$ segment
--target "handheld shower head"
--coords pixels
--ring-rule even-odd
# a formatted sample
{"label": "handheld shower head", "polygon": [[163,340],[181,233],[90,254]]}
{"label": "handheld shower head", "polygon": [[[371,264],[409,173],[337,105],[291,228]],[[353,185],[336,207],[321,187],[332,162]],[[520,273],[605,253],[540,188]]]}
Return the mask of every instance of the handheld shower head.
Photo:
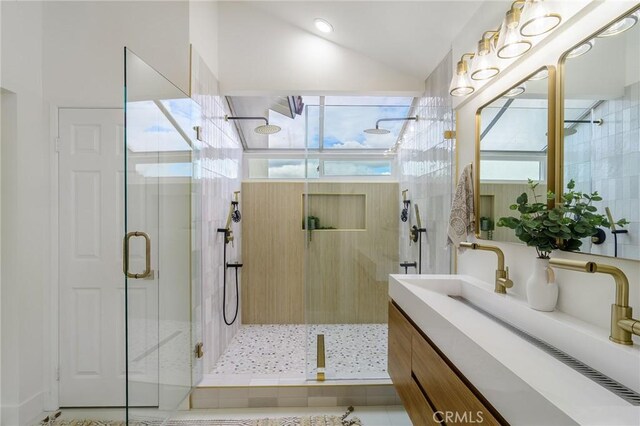
{"label": "handheld shower head", "polygon": [[234,223],[239,223],[241,219],[241,214],[239,210],[239,205],[238,196],[240,192],[241,191],[235,191],[234,194],[234,201],[232,201],[232,208],[233,210],[231,214],[231,218]]}
{"label": "handheld shower head", "polygon": [[417,204],[414,204],[415,211],[416,217],[417,228],[422,229],[421,217],[420,216],[419,209]]}
{"label": "handheld shower head", "polygon": [[408,189],[406,189],[402,191],[403,203],[403,208],[401,214],[401,221],[403,222],[407,222],[409,217],[410,209],[410,200],[407,199],[407,195]]}
{"label": "handheld shower head", "polygon": [[235,223],[239,223],[241,219],[241,214],[238,208],[238,202],[232,202],[234,209],[234,210],[232,213],[232,221]]}

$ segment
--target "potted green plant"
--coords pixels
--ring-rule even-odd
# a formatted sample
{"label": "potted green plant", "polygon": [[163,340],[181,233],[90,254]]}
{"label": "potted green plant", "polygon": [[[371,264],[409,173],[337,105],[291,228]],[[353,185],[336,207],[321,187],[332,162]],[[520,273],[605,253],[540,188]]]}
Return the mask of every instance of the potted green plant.
{"label": "potted green plant", "polygon": [[[579,251],[584,239],[596,235],[600,227],[610,227],[611,225],[606,216],[599,213],[597,207],[592,204],[603,199],[597,192],[587,193],[575,190],[575,181],[569,180],[566,191],[552,208],[548,202],[555,199],[555,194],[549,191],[544,198],[535,192],[540,183],[531,180],[527,182],[533,198],[531,201],[526,191],[520,195],[510,209],[518,212],[519,216],[501,217],[496,226],[507,227],[514,230],[517,238],[536,249],[537,254],[535,271],[527,282],[527,295],[530,306],[537,310],[551,311],[555,308],[558,290],[552,272],[548,266],[548,260],[553,250],[572,251]],[[621,227],[629,223],[625,219],[621,219],[615,223]]]}

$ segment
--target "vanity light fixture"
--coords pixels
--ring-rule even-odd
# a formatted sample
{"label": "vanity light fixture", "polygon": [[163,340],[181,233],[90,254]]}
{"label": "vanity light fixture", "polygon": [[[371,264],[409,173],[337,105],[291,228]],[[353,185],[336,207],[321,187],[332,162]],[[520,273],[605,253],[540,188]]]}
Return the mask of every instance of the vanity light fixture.
{"label": "vanity light fixture", "polygon": [[511,89],[506,93],[502,96],[512,98],[517,96],[525,92],[526,90],[526,85],[527,84],[523,83]]}
{"label": "vanity light fixture", "polygon": [[485,80],[495,77],[500,71],[496,63],[495,54],[495,44],[494,42],[500,31],[486,31],[478,42],[477,48],[472,62],[471,71],[471,79],[478,81]]}
{"label": "vanity light fixture", "polygon": [[549,12],[545,4],[544,0],[527,0],[523,8],[522,13],[520,30],[520,34],[526,37],[536,37],[548,33],[557,27],[561,23],[562,18],[559,14]]}
{"label": "vanity light fixture", "polygon": [[511,59],[519,57],[531,49],[532,43],[524,38],[520,33],[519,28],[521,13],[521,7],[524,1],[518,0],[512,4],[510,9],[506,14],[498,37],[497,52],[497,56],[502,59]]}
{"label": "vanity light fixture", "polygon": [[638,17],[636,13],[623,17],[623,18],[613,24],[597,36],[598,38],[608,37],[620,34],[628,30],[634,26],[638,21]]}
{"label": "vanity light fixture", "polygon": [[329,22],[324,19],[320,18],[315,18],[314,20],[314,24],[316,28],[320,31],[324,33],[330,33],[334,31],[333,27]]}
{"label": "vanity light fixture", "polygon": [[452,96],[465,96],[473,93],[475,89],[472,84],[471,80],[469,77],[469,70],[467,61],[464,57],[469,57],[471,60],[474,56],[474,53],[465,53],[458,62],[456,68],[456,72],[453,77],[450,85],[449,92]]}
{"label": "vanity light fixture", "polygon": [[586,53],[592,49],[595,43],[595,39],[592,39],[578,46],[569,52],[566,57],[568,59],[572,59],[580,56]]}
{"label": "vanity light fixture", "polygon": [[[467,96],[475,92],[474,83],[489,80],[501,72],[501,64],[498,59],[511,60],[520,57],[530,50],[538,39],[534,38],[553,31],[562,21],[561,14],[549,12],[545,0],[514,0],[506,13],[501,26],[495,31],[485,31],[478,43],[474,53],[465,53],[457,63],[455,72],[450,85],[450,96]],[[542,69],[529,80],[542,80],[548,78],[548,69]],[[636,14],[629,17],[635,23],[640,18],[640,14]],[[522,93],[514,88],[512,96]],[[468,59],[472,59],[470,70],[469,68]]]}
{"label": "vanity light fixture", "polygon": [[529,81],[533,81],[544,80],[544,79],[548,78],[549,72],[547,68],[545,67],[535,74],[529,78]]}

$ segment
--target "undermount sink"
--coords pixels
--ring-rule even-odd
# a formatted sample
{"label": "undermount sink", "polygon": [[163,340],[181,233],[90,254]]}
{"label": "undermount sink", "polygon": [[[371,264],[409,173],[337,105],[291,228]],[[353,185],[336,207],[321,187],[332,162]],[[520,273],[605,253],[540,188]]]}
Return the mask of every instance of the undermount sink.
{"label": "undermount sink", "polygon": [[[493,285],[469,276],[459,275],[389,275],[389,296],[465,375],[475,376],[477,381],[484,381],[488,399],[498,407],[517,414],[504,400],[504,390],[496,393],[498,401],[491,401],[491,394],[496,391],[488,373],[478,371],[480,357],[485,369],[496,368],[494,374],[505,367],[571,419],[581,424],[612,424],[611,412],[616,412],[615,424],[640,424],[640,407],[633,405],[579,373],[514,332],[513,327],[563,352],[635,392],[640,394],[640,341],[634,335],[634,346],[625,346],[609,341],[609,330],[602,329],[560,312],[542,312],[531,309],[523,300],[510,294],[494,294]],[[495,317],[511,326],[505,326],[489,316]],[[504,386],[519,386],[515,382]],[[468,377],[474,385],[474,377]]]}

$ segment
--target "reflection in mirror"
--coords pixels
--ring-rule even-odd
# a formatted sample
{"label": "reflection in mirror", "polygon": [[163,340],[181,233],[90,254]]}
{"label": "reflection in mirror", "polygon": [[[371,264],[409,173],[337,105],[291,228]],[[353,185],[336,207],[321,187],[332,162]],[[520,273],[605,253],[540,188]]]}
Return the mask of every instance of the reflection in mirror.
{"label": "reflection in mirror", "polygon": [[584,241],[581,252],[634,259],[640,259],[640,101],[640,29],[638,23],[640,11],[635,12],[613,22],[596,35],[571,49],[564,55],[564,88],[563,173],[561,177],[565,183],[572,179],[576,182],[576,189],[585,192],[597,191],[604,200],[594,203],[601,212],[608,208],[614,221],[624,218],[631,223],[623,228],[603,229],[605,241]]}
{"label": "reflection in mirror", "polygon": [[509,207],[520,194],[528,191],[527,179],[539,182],[539,193],[545,194],[547,190],[548,110],[548,86],[549,70],[544,68],[524,81],[516,85],[504,94],[481,109],[478,116],[479,122],[477,142],[479,149],[479,168],[480,184],[478,228],[480,238],[508,242],[520,242],[511,229],[496,226],[498,218],[513,214]]}

